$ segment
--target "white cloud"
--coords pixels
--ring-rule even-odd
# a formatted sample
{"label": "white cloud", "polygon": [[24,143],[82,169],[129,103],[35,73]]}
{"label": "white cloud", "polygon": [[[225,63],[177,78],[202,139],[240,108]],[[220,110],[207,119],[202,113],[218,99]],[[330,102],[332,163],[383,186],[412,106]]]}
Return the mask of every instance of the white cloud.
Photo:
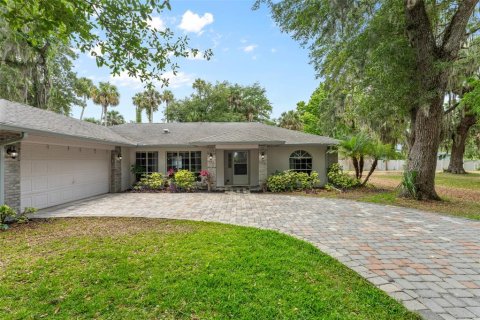
{"label": "white cloud", "polygon": [[150,28],[155,29],[159,31],[162,31],[166,29],[165,24],[163,20],[159,17],[158,16],[155,16],[148,20],[147,19],[147,23]]}
{"label": "white cloud", "polygon": [[243,51],[249,53],[249,52],[253,52],[258,46],[254,44],[253,44],[243,47]]}
{"label": "white cloud", "polygon": [[194,75],[183,72],[178,72],[175,76],[172,71],[170,71],[163,74],[161,78],[168,79],[169,81],[169,87],[172,88],[177,88],[185,86],[189,86],[193,84],[194,80]]}
{"label": "white cloud", "polygon": [[271,51],[271,53],[276,53],[277,51],[277,49],[276,48],[272,48]]}
{"label": "white cloud", "polygon": [[127,72],[126,73],[125,71],[120,73],[120,75],[115,75],[117,76],[110,75],[110,81],[114,84],[120,87],[128,87],[137,89],[142,87],[142,82],[137,77],[129,76]]}
{"label": "white cloud", "polygon": [[[195,79],[194,75],[183,72],[178,72],[175,76],[172,71],[170,71],[165,73],[160,76],[164,79],[169,79],[169,88],[177,88],[191,85]],[[110,76],[110,81],[114,84],[120,87],[127,87],[135,89],[141,89],[145,86],[138,78],[133,76],[129,76],[127,72],[123,72],[117,76]],[[154,81],[154,86],[160,87],[163,83],[160,81]]]}
{"label": "white cloud", "polygon": [[207,12],[203,16],[199,16],[199,15],[188,10],[183,14],[179,28],[187,32],[191,32],[199,34],[203,34],[203,28],[208,25],[214,22],[214,18],[212,14]]}
{"label": "white cloud", "polygon": [[91,59],[95,59],[97,55],[98,56],[102,56],[101,49],[100,45],[98,45],[93,48],[92,49],[90,55],[88,55]]}

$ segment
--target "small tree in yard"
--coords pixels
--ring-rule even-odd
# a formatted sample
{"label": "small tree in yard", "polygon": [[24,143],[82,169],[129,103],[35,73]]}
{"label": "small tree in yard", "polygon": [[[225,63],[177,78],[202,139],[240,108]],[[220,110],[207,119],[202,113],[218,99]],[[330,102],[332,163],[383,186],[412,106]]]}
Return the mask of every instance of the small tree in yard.
{"label": "small tree in yard", "polygon": [[361,184],[362,186],[366,185],[366,184],[378,165],[378,160],[384,159],[387,160],[396,157],[396,152],[390,144],[384,144],[378,141],[371,143],[367,151],[368,156],[373,159],[370,169],[365,179]]}
{"label": "small tree in yard", "polygon": [[360,179],[362,178],[364,163],[364,159],[367,154],[371,144],[371,139],[365,134],[361,133],[348,139],[341,141],[339,145],[341,153],[346,157],[351,159],[355,170],[355,178]]}
{"label": "small tree in yard", "polygon": [[395,157],[395,152],[393,148],[390,144],[384,144],[377,140],[371,138],[367,135],[363,133],[345,140],[341,141],[339,145],[341,153],[352,160],[355,171],[355,177],[359,182],[362,179],[364,167],[364,162],[367,157],[373,160],[369,171],[363,182],[360,183],[361,186],[365,186],[378,165],[378,160],[385,159],[387,160]]}

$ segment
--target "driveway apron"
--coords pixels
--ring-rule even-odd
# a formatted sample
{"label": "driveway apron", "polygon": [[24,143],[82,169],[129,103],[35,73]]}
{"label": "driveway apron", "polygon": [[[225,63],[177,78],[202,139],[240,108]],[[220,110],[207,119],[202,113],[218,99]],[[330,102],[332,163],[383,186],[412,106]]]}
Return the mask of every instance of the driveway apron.
{"label": "driveway apron", "polygon": [[425,319],[480,319],[480,222],[404,208],[356,202],[348,200],[267,194],[218,193],[160,194],[123,193],[106,195],[74,202],[64,205],[41,210],[35,217],[74,217],[109,216],[163,218],[218,222],[280,231],[311,243],[323,251],[333,256],[394,298],[402,302],[408,309],[419,312]]}

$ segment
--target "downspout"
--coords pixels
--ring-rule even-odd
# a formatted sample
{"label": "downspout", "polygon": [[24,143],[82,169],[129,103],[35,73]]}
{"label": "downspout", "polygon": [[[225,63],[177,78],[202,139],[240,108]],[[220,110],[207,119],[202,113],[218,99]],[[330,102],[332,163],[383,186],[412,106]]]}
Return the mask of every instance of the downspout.
{"label": "downspout", "polygon": [[11,145],[19,142],[26,138],[28,134],[24,132],[22,132],[20,137],[0,143],[0,203],[2,206],[5,202],[4,176],[5,172],[5,146]]}

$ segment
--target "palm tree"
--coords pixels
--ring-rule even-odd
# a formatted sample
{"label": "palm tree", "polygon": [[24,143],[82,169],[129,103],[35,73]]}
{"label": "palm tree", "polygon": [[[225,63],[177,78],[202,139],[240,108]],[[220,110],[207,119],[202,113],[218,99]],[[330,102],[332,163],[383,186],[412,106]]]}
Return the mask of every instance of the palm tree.
{"label": "palm tree", "polygon": [[75,94],[79,97],[83,98],[83,104],[81,105],[82,109],[80,117],[80,120],[82,120],[87,103],[87,99],[90,99],[92,96],[92,91],[94,91],[94,86],[92,80],[84,77],[83,77],[76,79],[74,90],[75,88]]}
{"label": "palm tree", "polygon": [[144,108],[145,110],[143,93],[136,93],[132,99],[133,104],[136,106],[136,122],[138,123],[142,123],[142,112]]}
{"label": "palm tree", "polygon": [[300,131],[303,129],[303,124],[300,115],[297,111],[293,110],[289,110],[288,112],[283,112],[280,117],[278,121],[278,125],[283,128]]}
{"label": "palm tree", "polygon": [[124,117],[117,111],[112,110],[112,111],[107,112],[107,122],[108,126],[111,126],[123,124],[125,123]]}
{"label": "palm tree", "polygon": [[107,111],[109,106],[118,106],[119,102],[120,95],[116,86],[113,85],[108,82],[100,82],[99,87],[92,90],[92,98],[94,103],[102,106],[102,124],[106,126],[108,125],[107,118]]}
{"label": "palm tree", "polygon": [[379,141],[372,141],[367,149],[367,155],[373,159],[373,161],[369,171],[365,179],[362,183],[362,186],[365,186],[371,176],[377,167],[379,159],[388,160],[396,157],[396,152],[393,147],[389,144],[384,144]]}
{"label": "palm tree", "polygon": [[143,92],[142,96],[143,98],[143,102],[142,104],[144,105],[147,112],[147,115],[150,123],[153,123],[153,113],[157,111],[162,101],[162,95],[156,90],[152,88],[150,88]]}
{"label": "palm tree", "polygon": [[169,122],[168,115],[168,111],[170,103],[174,101],[174,97],[173,93],[169,90],[165,90],[162,95],[162,98],[165,103],[165,118],[166,122]]}
{"label": "palm tree", "polygon": [[365,156],[369,154],[368,153],[371,147],[371,141],[370,137],[363,133],[353,136],[346,140],[340,141],[339,146],[339,150],[341,154],[348,158],[351,158],[354,166],[356,179],[361,179],[363,174],[364,160]]}

